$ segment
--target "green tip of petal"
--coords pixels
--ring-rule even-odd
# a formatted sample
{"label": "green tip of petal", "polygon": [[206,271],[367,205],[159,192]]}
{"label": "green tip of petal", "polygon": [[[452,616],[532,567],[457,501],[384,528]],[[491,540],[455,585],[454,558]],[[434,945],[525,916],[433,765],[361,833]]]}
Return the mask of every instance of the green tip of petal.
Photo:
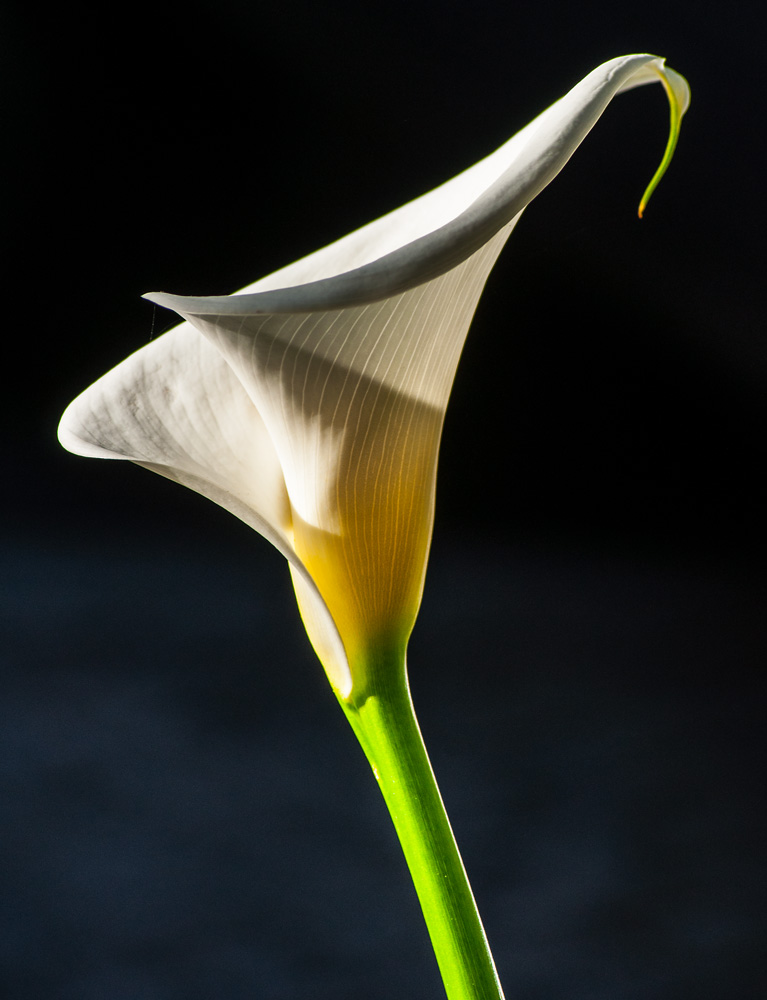
{"label": "green tip of petal", "polygon": [[672,70],[662,65],[656,68],[668,97],[670,110],[670,120],[669,135],[665,151],[660,164],[642,196],[638,209],[638,218],[642,218],[647,205],[671,161],[678,141],[682,118],[689,105],[690,95],[690,88],[684,77]]}

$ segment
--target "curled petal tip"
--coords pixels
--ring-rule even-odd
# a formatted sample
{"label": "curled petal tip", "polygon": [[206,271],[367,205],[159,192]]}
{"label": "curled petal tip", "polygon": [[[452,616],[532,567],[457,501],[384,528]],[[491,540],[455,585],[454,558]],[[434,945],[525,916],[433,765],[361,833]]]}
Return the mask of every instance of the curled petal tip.
{"label": "curled petal tip", "polygon": [[688,109],[690,100],[690,88],[685,78],[665,65],[660,59],[653,67],[658,74],[668,98],[670,113],[669,136],[662,160],[646,189],[641,199],[638,209],[638,218],[643,218],[646,207],[651,197],[665,173],[673,157],[678,140],[682,117]]}

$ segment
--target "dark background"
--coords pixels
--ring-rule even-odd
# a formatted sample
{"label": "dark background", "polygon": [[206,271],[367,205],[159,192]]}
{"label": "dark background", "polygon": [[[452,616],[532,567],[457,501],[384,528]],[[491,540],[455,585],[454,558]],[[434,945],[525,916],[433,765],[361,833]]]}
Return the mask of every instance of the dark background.
{"label": "dark background", "polygon": [[6,141],[5,230],[10,234],[5,306],[3,596],[0,626],[0,995],[19,1000],[162,1000],[441,997],[441,987],[408,877],[373,781],[303,635],[283,561],[243,525],[195,495],[126,464],[77,460],[56,445],[58,414],[90,382],[174,321],[139,297],[152,288],[191,294],[228,293],[424,192],[488,153],[603,60],[632,51],[656,52],[689,78],[694,92],[675,161],[640,223],[635,206],[665,147],[668,110],[660,86],[619,96],[560,177],[527,210],[492,275],[468,341],[446,423],[432,564],[410,655],[414,699],[508,994],[521,1000],[754,1000],[763,996],[763,742],[765,367],[763,251],[764,89],[755,5],[659,4],[258,3],[223,0],[175,7],[134,3],[94,13],[63,4],[44,18],[17,4],[5,15],[2,87]]}

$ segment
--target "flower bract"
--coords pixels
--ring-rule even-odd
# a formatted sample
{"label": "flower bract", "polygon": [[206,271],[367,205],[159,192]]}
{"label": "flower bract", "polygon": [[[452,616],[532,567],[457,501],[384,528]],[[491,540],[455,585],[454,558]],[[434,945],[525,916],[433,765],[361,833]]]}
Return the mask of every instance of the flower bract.
{"label": "flower bract", "polygon": [[64,413],[58,434],[65,448],[80,455],[131,460],[209,497],[260,532],[288,559],[301,612],[311,640],[340,698],[365,697],[369,659],[382,647],[404,651],[420,604],[433,524],[438,451],[444,416],[461,350],[486,279],[523,209],[557,174],[618,92],[646,83],[663,82],[671,107],[671,137],[650,194],[671,156],[689,96],[686,81],[653,55],[623,56],[603,64],[494,153],[440,187],[317,252],[229,296],[187,297],[154,292],[146,298],[176,311],[185,321],[125,360],[76,399]]}

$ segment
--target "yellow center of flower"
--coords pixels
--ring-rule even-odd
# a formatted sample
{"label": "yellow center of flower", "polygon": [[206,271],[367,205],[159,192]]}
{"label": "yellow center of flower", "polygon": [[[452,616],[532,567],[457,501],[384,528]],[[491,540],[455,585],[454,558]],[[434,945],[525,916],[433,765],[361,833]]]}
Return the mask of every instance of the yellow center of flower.
{"label": "yellow center of flower", "polygon": [[[296,552],[310,573],[329,610],[341,638],[356,689],[360,687],[367,664],[380,644],[405,646],[419,609],[433,524],[436,462],[443,415],[438,410],[396,393],[378,387],[375,403],[349,409],[346,432],[341,439],[335,475],[327,499],[327,526],[310,524],[294,511],[293,538]],[[321,630],[303,588],[296,587],[299,606],[311,640],[333,680]]]}

